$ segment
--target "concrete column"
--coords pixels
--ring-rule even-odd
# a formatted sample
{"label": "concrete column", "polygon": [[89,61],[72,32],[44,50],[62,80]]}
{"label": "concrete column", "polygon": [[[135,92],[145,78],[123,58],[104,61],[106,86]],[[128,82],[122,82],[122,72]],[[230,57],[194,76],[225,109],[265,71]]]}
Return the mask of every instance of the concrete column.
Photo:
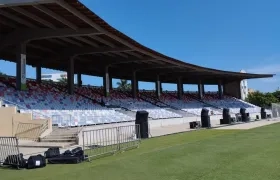
{"label": "concrete column", "polygon": [[136,78],[136,92],[139,93],[139,82]]}
{"label": "concrete column", "polygon": [[67,75],[67,79],[68,93],[70,94],[74,94],[74,57],[71,57],[68,61],[68,66]]}
{"label": "concrete column", "polygon": [[131,82],[132,90],[132,94],[133,98],[137,98],[137,94],[138,88],[137,86],[138,82],[137,84],[136,72],[133,72],[133,76]]}
{"label": "concrete column", "polygon": [[201,89],[202,87],[202,95],[205,95],[205,84],[202,84]]}
{"label": "concrete column", "polygon": [[82,79],[81,75],[82,77],[81,73],[78,73],[77,76],[77,83],[78,87],[81,87],[82,85]]}
{"label": "concrete column", "polygon": [[107,68],[106,66],[104,75],[103,80],[104,94],[105,97],[108,97],[110,93],[110,84],[109,80],[110,82],[109,77],[108,66]]}
{"label": "concrete column", "polygon": [[112,79],[113,79],[109,73],[109,89],[112,90],[113,88],[113,83]]}
{"label": "concrete column", "polygon": [[41,83],[41,64],[37,64],[36,69],[36,81],[37,83]]}
{"label": "concrete column", "polygon": [[180,78],[178,78],[177,87],[177,91],[178,95],[177,93],[178,99],[182,99],[183,92],[183,88],[182,79]]}
{"label": "concrete column", "polygon": [[24,43],[17,45],[16,60],[16,89],[19,90],[25,90],[27,89],[26,82],[26,44]]}
{"label": "concrete column", "polygon": [[198,95],[199,99],[202,99],[203,97],[203,91],[202,93],[203,86],[201,82],[201,80],[198,84]]}
{"label": "concrete column", "polygon": [[155,83],[156,90],[156,94],[157,98],[160,98],[161,92],[161,84],[160,80],[159,75],[157,75],[157,79]]}
{"label": "concrete column", "polygon": [[219,81],[218,86],[218,90],[219,98],[222,99],[223,97],[222,83],[223,82]]}

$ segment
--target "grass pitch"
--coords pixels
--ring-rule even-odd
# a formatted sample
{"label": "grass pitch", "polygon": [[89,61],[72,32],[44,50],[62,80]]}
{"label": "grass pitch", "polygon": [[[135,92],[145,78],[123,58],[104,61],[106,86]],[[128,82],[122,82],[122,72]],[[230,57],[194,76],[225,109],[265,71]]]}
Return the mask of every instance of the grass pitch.
{"label": "grass pitch", "polygon": [[90,179],[99,180],[182,180],[261,180],[277,180],[280,176],[280,124],[275,124],[255,129],[243,131],[239,130],[204,130],[173,135],[146,140],[142,141],[139,149],[136,149],[112,156],[76,165],[49,165],[45,168],[32,170],[14,170],[0,169],[0,179],[7,180],[65,180],[86,180]]}

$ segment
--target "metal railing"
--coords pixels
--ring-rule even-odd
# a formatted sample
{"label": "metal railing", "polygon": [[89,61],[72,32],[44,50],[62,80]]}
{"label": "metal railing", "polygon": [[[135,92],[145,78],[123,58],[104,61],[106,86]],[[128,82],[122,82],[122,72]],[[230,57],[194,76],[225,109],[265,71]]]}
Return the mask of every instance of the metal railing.
{"label": "metal railing", "polygon": [[136,134],[140,132],[139,129],[139,125],[130,125],[126,126],[115,127],[111,128],[99,129],[84,131],[82,132],[83,144],[83,149],[85,150],[85,154],[87,154],[89,160],[100,157],[110,154],[112,154],[130,149],[139,147],[140,143],[140,137],[139,133],[138,135]]}
{"label": "metal railing", "polygon": [[15,135],[18,139],[26,139],[35,141],[39,140],[40,135],[44,132],[43,129],[44,124],[26,123],[20,123],[22,122],[18,123],[17,129]]}
{"label": "metal railing", "polygon": [[16,166],[14,167],[20,168],[21,160],[21,155],[19,151],[18,144],[18,139],[15,137],[0,137],[0,166],[7,165]]}

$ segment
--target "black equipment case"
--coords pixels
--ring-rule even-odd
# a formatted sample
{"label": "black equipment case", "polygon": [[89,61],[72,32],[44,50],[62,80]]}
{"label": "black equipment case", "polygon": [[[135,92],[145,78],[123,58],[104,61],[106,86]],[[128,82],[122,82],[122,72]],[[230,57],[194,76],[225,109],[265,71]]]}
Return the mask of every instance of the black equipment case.
{"label": "black equipment case", "polygon": [[45,167],[46,165],[46,161],[45,157],[41,155],[36,155],[38,156],[30,156],[28,160],[27,167],[27,169],[32,169]]}

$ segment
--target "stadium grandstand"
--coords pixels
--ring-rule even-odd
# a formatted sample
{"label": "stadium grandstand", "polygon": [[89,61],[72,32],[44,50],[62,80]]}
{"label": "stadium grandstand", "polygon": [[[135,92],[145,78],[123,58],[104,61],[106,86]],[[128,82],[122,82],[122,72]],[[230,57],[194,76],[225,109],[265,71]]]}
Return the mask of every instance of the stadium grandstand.
{"label": "stadium grandstand", "polygon": [[[242,80],[247,79],[272,77],[272,74],[256,74],[232,72],[212,69],[191,64],[166,56],[144,46],[112,27],[77,0],[2,0],[0,4],[0,59],[16,63],[16,77],[4,76],[0,78],[0,97],[4,106],[17,106],[20,113],[32,113],[33,120],[42,119],[52,119],[52,123],[61,126],[78,126],[93,125],[134,121],[136,111],[143,110],[148,111],[150,120],[165,119],[170,119],[174,120],[182,118],[199,116],[202,108],[209,108],[212,115],[221,115],[222,108],[229,108],[232,113],[238,113],[241,107],[246,108],[251,114],[260,112],[260,107],[242,101],[240,88]],[[49,81],[42,81],[41,68],[47,68],[67,72],[67,85]],[[103,77],[103,87],[90,86],[82,84],[81,75],[87,75]],[[131,91],[124,91],[112,88],[112,78],[131,80]],[[155,91],[138,90],[138,81],[155,82]],[[26,65],[30,65],[36,68],[36,79],[26,79]],[[162,91],[162,83],[177,83],[177,91]],[[198,88],[198,92],[188,92],[183,89],[183,84],[195,84]],[[219,88],[217,92],[205,92],[204,85],[215,85]],[[74,83],[74,74],[77,74],[77,83]],[[65,119],[66,115],[70,117],[71,121]]]}

